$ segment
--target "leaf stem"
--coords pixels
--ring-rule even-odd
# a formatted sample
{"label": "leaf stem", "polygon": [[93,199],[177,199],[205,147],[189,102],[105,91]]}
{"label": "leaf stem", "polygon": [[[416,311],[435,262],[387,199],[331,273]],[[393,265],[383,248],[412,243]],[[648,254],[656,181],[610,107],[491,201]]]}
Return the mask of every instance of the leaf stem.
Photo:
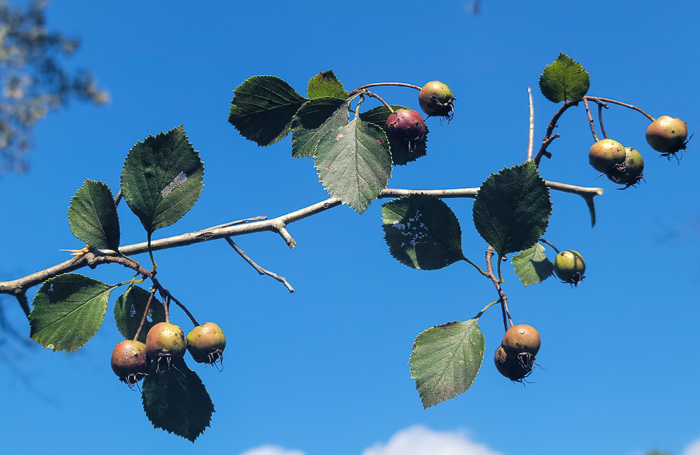
{"label": "leaf stem", "polygon": [[473,319],[479,319],[485,312],[487,310],[492,306],[500,302],[500,300],[496,300],[486,305]]}
{"label": "leaf stem", "polygon": [[152,231],[147,232],[147,247],[148,251],[152,264],[152,270],[155,272],[157,269],[157,265],[153,254],[152,245]]}
{"label": "leaf stem", "polygon": [[488,277],[488,274],[482,270],[479,266],[466,257],[464,256],[463,255],[462,259],[472,266],[482,275],[486,277]]}

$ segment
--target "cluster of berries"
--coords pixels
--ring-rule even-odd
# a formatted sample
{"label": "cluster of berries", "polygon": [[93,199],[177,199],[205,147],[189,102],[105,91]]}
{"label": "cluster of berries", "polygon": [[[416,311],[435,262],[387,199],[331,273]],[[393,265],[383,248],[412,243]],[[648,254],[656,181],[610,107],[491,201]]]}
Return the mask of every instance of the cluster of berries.
{"label": "cluster of berries", "polygon": [[124,340],[117,344],[112,353],[111,364],[113,370],[120,380],[131,386],[139,381],[148,374],[150,361],[156,362],[160,371],[165,371],[172,360],[182,358],[187,350],[196,362],[201,363],[213,364],[218,361],[223,362],[223,351],[226,345],[225,335],[219,326],[210,322],[195,327],[185,338],[184,333],[179,326],[165,322],[161,322],[153,326],[148,332],[145,344],[135,340]]}
{"label": "cluster of berries", "polygon": [[[417,144],[423,141],[426,129],[423,117],[416,110],[403,108],[395,111],[387,118],[386,125],[388,135],[390,140],[399,142],[406,146],[408,150],[413,150]],[[439,81],[430,81],[422,87],[419,94],[419,103],[423,111],[429,116],[436,116],[451,119],[454,113],[454,98],[452,90],[445,84]]]}
{"label": "cluster of berries", "polygon": [[[632,147],[623,147],[621,143],[607,138],[598,141],[592,145],[589,151],[589,162],[593,168],[607,176],[611,181],[623,185],[627,188],[636,184],[643,178],[644,161],[640,153]],[[680,119],[664,115],[654,120],[646,131],[646,139],[650,146],[664,156],[669,157],[686,148],[687,126],[685,122]]]}

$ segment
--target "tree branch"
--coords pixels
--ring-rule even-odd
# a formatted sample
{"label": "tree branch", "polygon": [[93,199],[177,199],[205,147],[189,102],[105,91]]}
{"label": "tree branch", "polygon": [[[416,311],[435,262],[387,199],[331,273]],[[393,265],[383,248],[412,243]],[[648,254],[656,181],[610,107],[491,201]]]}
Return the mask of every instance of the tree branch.
{"label": "tree branch", "polygon": [[[250,218],[166,238],[152,240],[150,249],[154,251],[180,247],[212,240],[268,231],[278,233],[290,248],[295,248],[296,242],[286,230],[287,225],[320,213],[342,204],[338,198],[329,198],[306,207],[272,219],[261,217]],[[116,261],[103,259],[107,257],[116,257],[116,252],[109,250],[94,251],[87,248],[79,251],[75,257],[58,264],[15,280],[0,282],[0,294],[24,295],[26,290],[60,274],[67,273],[89,266],[93,268],[103,263]],[[462,188],[458,189],[422,190],[396,189],[383,189],[378,198],[394,198],[414,194],[426,194],[441,198],[473,198],[478,194],[479,188]],[[576,186],[557,182],[544,181],[550,189],[581,195],[587,201],[603,193],[603,189]],[[148,242],[143,242],[119,247],[121,255],[131,256],[148,252]]]}

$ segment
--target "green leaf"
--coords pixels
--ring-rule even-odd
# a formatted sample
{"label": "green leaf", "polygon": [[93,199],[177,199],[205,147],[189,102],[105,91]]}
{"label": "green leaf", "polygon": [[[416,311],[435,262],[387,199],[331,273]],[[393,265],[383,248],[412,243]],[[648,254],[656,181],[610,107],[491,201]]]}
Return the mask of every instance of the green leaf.
{"label": "green leaf", "polygon": [[415,341],[414,348],[409,361],[412,377],[416,382],[416,387],[421,397],[424,409],[463,393],[471,386],[480,368],[484,356],[485,344],[483,335],[479,327],[477,317],[464,322],[451,322],[433,327],[419,334]]}
{"label": "green leaf", "polygon": [[477,230],[483,239],[497,251],[499,257],[531,247],[545,232],[552,209],[549,192],[534,163],[530,162],[510,168],[505,168],[498,174],[492,174],[482,185],[475,199],[473,209],[473,219]]}
{"label": "green leaf", "polygon": [[458,219],[449,207],[441,200],[432,196],[420,194],[415,194],[391,201],[382,206],[382,220],[385,233],[385,240],[392,256],[402,263],[410,267],[421,270],[433,270],[445,267],[457,261],[464,259],[461,246],[461,231]]}
{"label": "green leaf", "polygon": [[325,97],[339,98],[344,100],[348,98],[349,94],[343,87],[341,83],[334,74],[333,70],[322,72],[315,76],[309,81],[307,89],[307,94],[310,99]]}
{"label": "green leaf", "polygon": [[391,175],[392,165],[386,134],[375,125],[360,121],[356,116],[349,124],[330,130],[321,139],[318,144],[315,157],[315,166],[325,189],[334,197],[338,198],[361,214],[386,186],[388,179]]}
{"label": "green leaf", "polygon": [[[402,141],[393,140],[389,138],[390,149],[393,163],[397,165],[404,165],[426,155],[427,151],[427,136],[429,131],[426,125],[425,133],[421,142],[415,144],[413,148],[409,149],[407,144]],[[364,121],[372,123],[382,128],[387,133],[386,122],[391,113],[389,109],[385,106],[381,106],[360,114],[360,119]],[[407,107],[397,105],[390,106],[395,110],[400,109],[404,109]]]}
{"label": "green leaf", "polygon": [[155,428],[160,428],[194,442],[205,430],[209,426],[214,409],[212,401],[206,389],[198,375],[187,366],[183,359],[174,359],[168,368],[156,362],[151,362],[149,373],[144,380],[142,392],[142,402],[145,413]]}
{"label": "green leaf", "polygon": [[121,185],[123,196],[129,207],[139,218],[143,226],[149,234],[160,228],[168,226],[179,220],[198,200],[203,186],[202,182],[204,170],[199,154],[188,141],[184,128],[180,126],[166,133],[160,133],[155,137],[149,136],[142,142],[138,142],[130,151],[124,164],[121,176]]}
{"label": "green leaf", "polygon": [[90,180],[86,180],[71,200],[71,204],[68,211],[69,224],[73,235],[84,242],[96,248],[117,250],[120,242],[120,228],[116,205],[111,191],[105,183]]}
{"label": "green leaf", "polygon": [[556,61],[551,64],[546,66],[540,77],[539,84],[542,94],[551,101],[556,103],[568,100],[581,100],[586,94],[590,85],[590,78],[589,74],[581,65],[564,54],[560,53]]}
{"label": "green leaf", "polygon": [[[149,292],[137,286],[130,286],[127,291],[118,298],[115,304],[114,313],[116,324],[119,331],[125,339],[133,339],[137,331],[150,296]],[[138,341],[145,343],[147,334],[151,327],[160,322],[165,322],[165,315],[163,306],[161,302],[154,298],[151,303],[148,316],[140,333]]]}
{"label": "green leaf", "polygon": [[317,146],[321,138],[328,132],[349,123],[349,102],[333,98],[325,97],[311,100],[305,103],[297,112],[293,123],[292,146],[292,158],[315,156]]}
{"label": "green leaf", "polygon": [[228,121],[247,139],[255,142],[260,146],[266,146],[276,143],[287,135],[290,131],[290,125],[294,115],[306,99],[300,95],[285,81],[275,76],[255,76],[246,80],[234,90],[234,98],[232,99]]}
{"label": "green leaf", "polygon": [[517,275],[525,286],[538,283],[548,278],[553,272],[553,265],[546,256],[544,252],[545,248],[539,243],[535,243],[533,246],[521,252],[517,255],[513,257],[512,261]]}
{"label": "green leaf", "polygon": [[57,351],[65,350],[68,354],[83,346],[89,339],[93,337],[101,325],[105,315],[110,293],[117,285],[109,285],[78,274],[62,274],[46,281],[39,289],[33,301],[33,309],[30,314],[30,337],[45,347]]}

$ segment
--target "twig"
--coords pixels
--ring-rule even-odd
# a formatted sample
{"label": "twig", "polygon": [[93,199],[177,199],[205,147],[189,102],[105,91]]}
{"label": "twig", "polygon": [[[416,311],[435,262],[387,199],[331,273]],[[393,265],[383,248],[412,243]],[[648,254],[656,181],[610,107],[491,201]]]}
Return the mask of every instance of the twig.
{"label": "twig", "polygon": [[543,155],[551,159],[551,154],[547,153],[547,148],[553,140],[559,137],[559,134],[552,135],[554,129],[557,125],[559,119],[565,111],[574,106],[577,106],[580,100],[576,101],[571,101],[564,103],[560,109],[555,114],[550,121],[541,145],[540,149],[535,157],[535,164],[538,166]]}
{"label": "twig", "polygon": [[558,255],[560,251],[551,243],[543,238],[541,238],[538,240],[542,243],[544,243],[551,247]]}
{"label": "twig", "polygon": [[612,99],[596,97],[592,96],[585,96],[584,99],[587,99],[597,103],[609,103],[619,105],[639,112],[653,122],[656,119],[649,114],[640,108],[630,104],[618,101]]}
{"label": "twig", "polygon": [[533,161],[534,141],[534,133],[535,129],[534,122],[534,108],[532,94],[531,90],[528,86],[529,110],[529,126],[528,143],[527,156],[526,161]]}
{"label": "twig", "polygon": [[[281,236],[290,248],[295,248],[296,242],[286,230],[287,225],[320,213],[343,204],[338,198],[329,198],[306,207],[275,218],[251,222],[243,222],[239,221],[166,238],[151,240],[151,250],[155,251],[180,247],[212,240],[267,231],[275,232]],[[20,295],[30,288],[60,274],[71,272],[88,266],[93,267],[106,262],[116,262],[126,266],[128,259],[117,257],[115,251],[86,249],[71,259],[15,280],[0,282],[0,294]],[[478,193],[478,188],[463,188],[459,189],[424,190],[386,189],[380,193],[379,198],[392,198],[414,194],[426,194],[441,198],[474,198]],[[601,188],[582,187],[549,181],[544,182],[551,189],[580,195],[588,201],[604,192]],[[120,253],[129,256],[148,252],[147,241],[120,247]],[[152,279],[153,273],[140,267],[136,271]]]}
{"label": "twig", "polygon": [[358,93],[367,88],[381,86],[393,86],[413,88],[418,90],[422,90],[422,87],[412,84],[396,82],[385,82],[381,83],[373,83],[364,85],[357,88],[348,94],[352,96]]}
{"label": "twig", "polygon": [[293,293],[295,290],[288,282],[285,278],[267,270],[261,267],[250,258],[230,237],[226,237],[225,239],[230,246],[247,262],[261,275],[267,275],[283,283],[290,293]]}
{"label": "twig", "polygon": [[603,119],[603,107],[608,108],[608,105],[604,103],[598,103],[598,112],[599,122],[604,139],[605,138],[607,138],[607,134],[604,126]]}
{"label": "twig", "polygon": [[393,115],[394,111],[394,110],[383,98],[376,94],[370,91],[365,90],[364,93],[365,95],[378,99]]}
{"label": "twig", "polygon": [[[492,259],[494,255],[494,251],[493,247],[489,245],[486,252],[487,273],[489,278],[491,279],[499,295],[502,308],[504,326],[506,331],[509,329],[508,322],[510,322],[510,326],[514,325],[508,308],[507,297],[502,288],[498,277],[494,273],[492,262]],[[499,259],[498,258],[500,264],[500,257]]]}
{"label": "twig", "polygon": [[588,98],[584,97],[583,99],[585,107],[585,111],[587,116],[592,134],[595,141],[596,143],[599,140],[595,131],[594,125],[594,121],[590,112],[590,110],[588,102]]}

